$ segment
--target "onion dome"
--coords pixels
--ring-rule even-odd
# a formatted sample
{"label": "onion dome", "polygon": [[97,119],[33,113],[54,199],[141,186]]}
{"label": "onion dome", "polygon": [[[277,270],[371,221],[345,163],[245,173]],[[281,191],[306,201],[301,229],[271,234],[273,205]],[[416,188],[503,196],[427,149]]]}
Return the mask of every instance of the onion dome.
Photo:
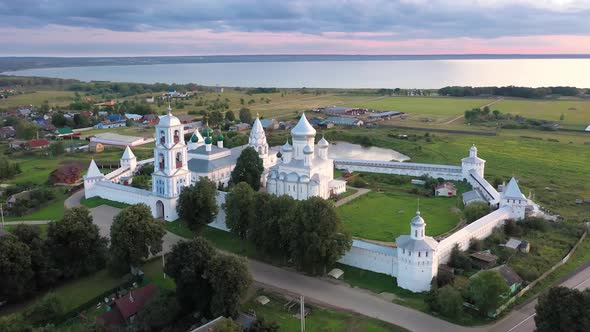
{"label": "onion dome", "polygon": [[318,143],[318,147],[323,148],[327,148],[329,145],[328,141],[323,137],[322,138]]}
{"label": "onion dome", "polygon": [[205,140],[205,144],[212,144],[212,138],[210,137],[206,137]]}
{"label": "onion dome", "polygon": [[224,137],[221,132],[217,135],[217,141],[223,141],[224,139]]}
{"label": "onion dome", "polygon": [[416,214],[416,215],[411,221],[411,225],[416,226],[421,226],[425,224],[425,222],[423,218],[421,217],[420,212],[421,211],[417,211]]}
{"label": "onion dome", "polygon": [[313,152],[313,151],[309,145],[306,145],[303,150],[303,153],[306,154],[312,154]]}
{"label": "onion dome", "polygon": [[211,136],[211,135],[213,132],[213,130],[207,126],[203,127],[203,128],[201,132],[202,136],[205,137]]}
{"label": "onion dome", "polygon": [[316,132],[316,131],[311,125],[305,116],[305,114],[302,114],[301,118],[297,124],[291,131],[292,136],[315,136]]}
{"label": "onion dome", "polygon": [[193,134],[190,139],[191,142],[193,143],[197,143],[199,142],[199,138],[196,133],[193,133]]}
{"label": "onion dome", "polygon": [[282,147],[282,151],[286,152],[290,152],[294,150],[293,149],[292,147],[288,142],[288,140]]}

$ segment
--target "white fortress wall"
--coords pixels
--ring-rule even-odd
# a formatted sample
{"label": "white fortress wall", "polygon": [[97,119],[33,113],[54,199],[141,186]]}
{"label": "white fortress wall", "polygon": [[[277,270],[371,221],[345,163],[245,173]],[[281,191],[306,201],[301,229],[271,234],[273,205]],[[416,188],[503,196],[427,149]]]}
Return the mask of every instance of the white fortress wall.
{"label": "white fortress wall", "polygon": [[141,189],[105,181],[95,182],[90,191],[86,189],[86,198],[95,197],[99,197],[110,200],[132,205],[142,203],[146,204],[151,207],[153,198],[151,191]]}
{"label": "white fortress wall", "polygon": [[452,180],[459,181],[463,180],[462,167],[458,166],[399,162],[379,161],[348,159],[334,159],[334,166],[339,169],[344,169],[350,172],[355,171],[378,173],[413,176],[418,176],[427,175],[436,178],[443,178],[446,180]]}
{"label": "white fortress wall", "polygon": [[513,210],[509,207],[503,207],[475,221],[441,241],[437,249],[437,254],[440,264],[446,263],[450,258],[450,254],[455,244],[459,244],[459,249],[463,250],[467,250],[471,239],[484,239],[489,236],[496,227],[503,225],[505,220],[513,218]]}
{"label": "white fortress wall", "polygon": [[397,249],[385,246],[379,245],[364,241],[355,239],[350,250],[338,260],[338,262],[347,265],[374,272],[386,274],[397,278]]}

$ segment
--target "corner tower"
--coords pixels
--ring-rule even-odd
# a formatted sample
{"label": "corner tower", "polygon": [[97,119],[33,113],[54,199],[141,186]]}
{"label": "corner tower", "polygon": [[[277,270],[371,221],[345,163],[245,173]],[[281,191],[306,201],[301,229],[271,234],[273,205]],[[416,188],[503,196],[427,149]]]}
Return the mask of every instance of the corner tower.
{"label": "corner tower", "polygon": [[484,174],[485,163],[486,161],[478,157],[478,152],[477,148],[474,143],[469,151],[469,156],[462,159],[462,175],[464,179],[469,179],[469,173],[472,169],[483,178]]}

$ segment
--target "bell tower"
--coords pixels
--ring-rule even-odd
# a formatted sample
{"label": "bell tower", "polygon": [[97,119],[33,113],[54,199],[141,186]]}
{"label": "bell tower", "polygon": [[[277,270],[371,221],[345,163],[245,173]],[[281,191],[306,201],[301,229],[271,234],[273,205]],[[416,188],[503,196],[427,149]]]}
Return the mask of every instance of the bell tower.
{"label": "bell tower", "polygon": [[168,104],[168,113],[160,118],[158,125],[155,126],[156,132],[154,154],[154,172],[152,176],[152,192],[158,196],[165,198],[173,198],[178,197],[183,187],[190,185],[190,173],[187,162],[187,147],[184,141],[184,129],[179,119],[171,114],[171,108]]}

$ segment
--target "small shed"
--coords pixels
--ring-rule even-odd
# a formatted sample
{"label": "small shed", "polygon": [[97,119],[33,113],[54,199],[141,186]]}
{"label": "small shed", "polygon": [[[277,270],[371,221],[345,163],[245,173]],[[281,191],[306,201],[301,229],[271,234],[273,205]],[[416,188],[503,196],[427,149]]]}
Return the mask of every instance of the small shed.
{"label": "small shed", "polygon": [[344,273],[341,269],[335,268],[334,268],[327,274],[331,277],[335,279],[339,279]]}
{"label": "small shed", "polygon": [[270,301],[270,300],[267,296],[261,295],[256,298],[255,301],[261,304],[261,305],[265,305],[269,303]]}
{"label": "small shed", "polygon": [[102,143],[96,142],[90,142],[88,146],[88,151],[94,153],[99,153],[104,151],[104,146]]}
{"label": "small shed", "polygon": [[457,190],[455,186],[451,183],[444,183],[435,187],[435,194],[436,196],[447,197],[452,197],[456,196],[457,192]]}
{"label": "small shed", "polygon": [[487,202],[480,193],[479,191],[475,190],[470,190],[472,191],[464,192],[462,195],[462,199],[465,206],[475,202]]}
{"label": "small shed", "polygon": [[515,250],[517,250],[521,244],[522,241],[518,239],[514,238],[510,238],[504,245],[506,247]]}
{"label": "small shed", "polygon": [[470,254],[471,259],[474,265],[478,266],[481,269],[489,269],[495,266],[497,261],[498,257],[494,255],[489,251],[481,251]]}
{"label": "small shed", "polygon": [[505,281],[507,285],[510,289],[510,293],[513,294],[522,286],[523,280],[514,270],[509,267],[505,265],[501,265],[490,270],[499,271],[499,273]]}
{"label": "small shed", "polygon": [[519,250],[524,253],[529,253],[530,251],[530,243],[528,241],[522,240],[519,246]]}

